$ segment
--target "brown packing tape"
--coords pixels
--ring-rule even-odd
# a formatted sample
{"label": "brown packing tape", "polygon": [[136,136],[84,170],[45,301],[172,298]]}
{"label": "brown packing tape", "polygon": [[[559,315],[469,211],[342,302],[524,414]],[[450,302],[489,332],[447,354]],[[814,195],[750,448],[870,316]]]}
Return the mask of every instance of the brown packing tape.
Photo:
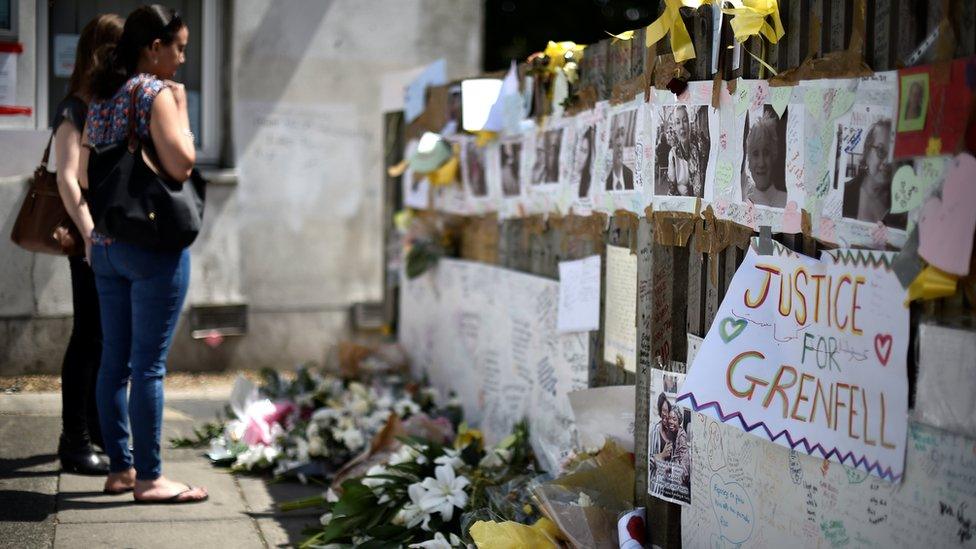
{"label": "brown packing tape", "polygon": [[593,86],[588,86],[588,87],[581,89],[577,94],[575,99],[565,111],[565,115],[571,116],[583,111],[591,109],[594,107],[597,101],[597,89]]}
{"label": "brown packing tape", "polygon": [[690,79],[691,73],[684,68],[684,64],[675,62],[673,54],[665,54],[657,56],[657,60],[652,75],[652,85],[658,89],[667,89],[672,79],[679,78]]}
{"label": "brown packing tape", "polygon": [[628,231],[629,239],[629,247],[632,253],[637,253],[637,236],[639,225],[639,217],[635,213],[625,210],[619,209],[614,212],[612,219],[612,225],[617,229]]}
{"label": "brown packing tape", "polygon": [[499,237],[499,227],[496,213],[482,216],[476,216],[465,218],[461,230],[461,254],[462,258],[493,264],[497,263],[497,257]]}
{"label": "brown packing tape", "polygon": [[625,103],[634,99],[638,93],[646,88],[645,78],[644,74],[639,76],[622,82],[614,86],[610,102],[613,105]]}
{"label": "brown packing tape", "polygon": [[721,92],[721,88],[723,81],[721,75],[721,71],[715,74],[713,81],[712,96],[712,106],[715,110],[720,108]]}
{"label": "brown packing tape", "polygon": [[694,232],[700,218],[698,214],[683,212],[653,212],[652,220],[654,233],[654,240],[657,245],[685,247],[689,239]]}
{"label": "brown packing tape", "polygon": [[735,246],[741,249],[745,248],[753,232],[751,228],[731,221],[717,219],[711,206],[707,206],[701,216],[703,222],[696,224],[696,251],[711,254],[722,252],[730,246]]}

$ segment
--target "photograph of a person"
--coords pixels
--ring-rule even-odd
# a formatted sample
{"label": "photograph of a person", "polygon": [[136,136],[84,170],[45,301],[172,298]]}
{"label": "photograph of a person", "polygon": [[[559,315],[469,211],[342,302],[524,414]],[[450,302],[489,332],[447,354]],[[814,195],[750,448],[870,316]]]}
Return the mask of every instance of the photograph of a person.
{"label": "photograph of a person", "polygon": [[917,131],[925,128],[925,115],[927,111],[929,98],[929,73],[924,72],[900,76],[900,83],[898,131]]}
{"label": "photograph of a person", "polygon": [[520,164],[522,148],[522,143],[518,141],[507,141],[500,144],[499,156],[502,187],[502,193],[504,197],[512,197],[521,195],[520,178]]}
{"label": "photograph of a person", "polygon": [[485,172],[485,161],[486,149],[482,147],[478,147],[473,140],[468,140],[464,146],[464,165],[463,175],[469,192],[475,197],[485,197],[487,194],[487,184]]}
{"label": "photograph of a person", "polygon": [[563,129],[559,128],[545,131],[536,137],[535,156],[533,163],[531,185],[540,185],[557,184],[559,180],[559,168],[561,145]]}
{"label": "photograph of a person", "polygon": [[575,153],[573,157],[573,170],[572,174],[574,187],[578,189],[577,196],[580,198],[585,198],[589,196],[591,185],[594,154],[595,150],[594,143],[596,132],[595,125],[591,124],[583,128],[578,134],[576,144]]}
{"label": "photograph of a person", "polygon": [[843,181],[843,200],[842,213],[843,217],[871,223],[881,222],[892,228],[904,228],[907,217],[903,214],[891,215],[891,185],[893,173],[891,154],[893,142],[892,122],[889,117],[876,118],[867,128],[839,125],[836,151],[837,163],[835,169],[835,187]]}
{"label": "photograph of a person", "polygon": [[661,499],[681,504],[689,504],[691,500],[690,478],[692,465],[688,427],[691,421],[691,414],[689,410],[675,404],[676,389],[684,375],[658,370],[651,370],[651,386],[652,424],[649,429],[648,448],[648,493]]}
{"label": "photograph of a person", "polygon": [[711,143],[707,106],[665,105],[656,110],[655,169],[655,195],[699,197],[703,196]]}
{"label": "photograph of a person", "polygon": [[771,105],[766,105],[762,111],[747,112],[744,128],[743,138],[744,150],[741,173],[742,199],[757,205],[784,208],[787,201],[787,195],[785,179],[786,139],[788,112],[784,111],[783,116],[779,118]]}
{"label": "photograph of a person", "polygon": [[636,127],[637,109],[616,113],[611,120],[609,143],[610,149],[610,162],[605,178],[605,191],[631,191],[635,189],[635,177],[634,173],[636,156],[634,152],[636,137]]}

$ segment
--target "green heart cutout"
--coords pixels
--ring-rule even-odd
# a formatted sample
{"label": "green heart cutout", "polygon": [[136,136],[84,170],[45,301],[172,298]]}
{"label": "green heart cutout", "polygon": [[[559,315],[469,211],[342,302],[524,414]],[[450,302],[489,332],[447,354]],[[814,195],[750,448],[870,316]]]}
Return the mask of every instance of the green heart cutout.
{"label": "green heart cutout", "polygon": [[[724,342],[728,343],[740,335],[745,328],[747,323],[746,319],[735,319],[728,317],[722,320],[719,327],[719,333]],[[730,325],[733,329],[729,329]]]}

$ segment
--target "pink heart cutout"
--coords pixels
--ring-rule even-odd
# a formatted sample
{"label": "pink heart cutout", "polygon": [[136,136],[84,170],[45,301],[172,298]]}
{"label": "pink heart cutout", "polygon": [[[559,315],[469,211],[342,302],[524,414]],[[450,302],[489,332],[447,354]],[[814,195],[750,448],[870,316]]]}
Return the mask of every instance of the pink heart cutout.
{"label": "pink heart cutout", "polygon": [[951,161],[942,188],[942,197],[932,196],[924,203],[919,220],[919,255],[929,263],[942,270],[957,275],[964,276],[968,274],[973,243],[973,234],[976,229],[976,159],[964,152]]}
{"label": "pink heart cutout", "polygon": [[891,334],[877,334],[874,339],[874,347],[878,358],[882,365],[882,366],[886,366],[891,356],[893,340]]}

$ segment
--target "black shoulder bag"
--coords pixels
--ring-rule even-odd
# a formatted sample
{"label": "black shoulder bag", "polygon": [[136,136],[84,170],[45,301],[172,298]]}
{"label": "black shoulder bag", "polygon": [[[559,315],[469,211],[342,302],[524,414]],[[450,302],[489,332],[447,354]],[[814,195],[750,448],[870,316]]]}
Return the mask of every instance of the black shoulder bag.
{"label": "black shoulder bag", "polygon": [[156,250],[177,251],[189,246],[200,232],[204,210],[206,182],[195,168],[187,182],[175,181],[165,174],[151,144],[142,142],[136,131],[136,101],[137,85],[131,93],[127,141],[91,148],[88,170],[89,188],[89,202],[96,231],[112,238]]}

